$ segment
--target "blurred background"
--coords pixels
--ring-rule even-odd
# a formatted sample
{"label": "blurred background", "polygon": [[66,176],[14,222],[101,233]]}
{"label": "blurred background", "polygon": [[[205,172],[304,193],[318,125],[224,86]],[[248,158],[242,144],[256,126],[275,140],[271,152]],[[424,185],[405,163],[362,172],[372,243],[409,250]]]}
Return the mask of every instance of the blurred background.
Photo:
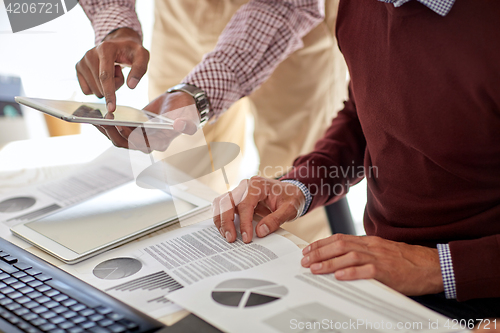
{"label": "blurred background", "polygon": [[[3,0],[0,0],[0,103],[2,99],[2,92],[7,93],[6,87],[16,87],[16,78],[20,78],[23,90],[20,94],[31,97],[92,102],[101,102],[94,96],[85,96],[81,91],[76,76],[75,65],[94,44],[94,33],[89,21],[79,5],[61,17],[37,27],[13,34],[8,19]],[[10,108],[0,114],[0,148],[10,141],[28,139],[33,140],[62,135],[84,135],[89,142],[102,142],[101,135],[93,126],[85,124],[70,124],[51,117],[45,119],[41,112],[22,107],[22,118]],[[118,104],[141,108],[148,104],[148,81],[147,74],[135,89],[131,91],[125,84],[117,93]],[[241,177],[246,178],[256,174],[259,165],[258,156],[253,141],[253,121],[249,113],[246,131],[247,140]],[[352,214],[358,234],[363,234],[362,218],[366,201],[366,183],[364,181],[351,189],[348,199]],[[144,47],[150,49],[153,20],[154,0],[139,0],[135,6],[142,24],[144,36]]]}

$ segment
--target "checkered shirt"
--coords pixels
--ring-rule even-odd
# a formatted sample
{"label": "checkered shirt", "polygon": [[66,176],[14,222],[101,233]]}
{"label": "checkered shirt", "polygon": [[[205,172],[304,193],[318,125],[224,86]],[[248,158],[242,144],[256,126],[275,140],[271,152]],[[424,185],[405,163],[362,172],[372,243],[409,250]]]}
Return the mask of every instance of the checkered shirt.
{"label": "checkered shirt", "polygon": [[455,278],[450,250],[448,244],[437,244],[437,250],[438,248],[441,269],[444,286],[445,297],[448,299],[456,299],[456,287]]}
{"label": "checkered shirt", "polygon": [[[421,3],[435,12],[442,16],[444,16],[448,14],[452,7],[455,2],[455,0],[416,0]],[[395,7],[399,7],[406,3],[410,1],[411,0],[378,0],[380,1],[394,4]]]}

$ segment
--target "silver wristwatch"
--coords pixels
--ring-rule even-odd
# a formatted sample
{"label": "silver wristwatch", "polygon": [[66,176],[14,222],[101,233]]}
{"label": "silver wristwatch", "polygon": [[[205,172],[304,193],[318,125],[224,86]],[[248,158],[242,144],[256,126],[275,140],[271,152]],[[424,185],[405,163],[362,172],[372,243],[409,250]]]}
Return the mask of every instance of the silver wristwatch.
{"label": "silver wristwatch", "polygon": [[185,83],[181,83],[167,90],[168,93],[171,93],[181,91],[186,93],[190,95],[194,98],[197,109],[199,113],[200,119],[200,125],[204,125],[208,121],[209,115],[209,102],[204,91],[201,89],[193,85]]}

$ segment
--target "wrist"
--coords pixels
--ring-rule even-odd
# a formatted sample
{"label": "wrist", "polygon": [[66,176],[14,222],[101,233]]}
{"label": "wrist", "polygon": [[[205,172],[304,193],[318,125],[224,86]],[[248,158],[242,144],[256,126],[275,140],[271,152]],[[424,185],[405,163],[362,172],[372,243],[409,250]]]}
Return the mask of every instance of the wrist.
{"label": "wrist", "polygon": [[134,30],[130,28],[119,28],[114,30],[107,34],[103,41],[108,41],[118,39],[126,39],[134,41],[142,45],[142,40],[140,35]]}

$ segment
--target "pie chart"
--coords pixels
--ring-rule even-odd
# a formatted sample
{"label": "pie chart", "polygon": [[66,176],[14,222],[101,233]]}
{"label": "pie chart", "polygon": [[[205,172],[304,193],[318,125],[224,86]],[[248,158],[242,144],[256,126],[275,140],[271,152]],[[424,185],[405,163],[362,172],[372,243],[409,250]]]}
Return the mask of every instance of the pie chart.
{"label": "pie chart", "polygon": [[31,197],[15,197],[17,198],[13,198],[0,202],[0,212],[4,213],[8,213],[21,211],[27,209],[31,207],[36,203],[36,199],[35,199]]}
{"label": "pie chart", "polygon": [[95,267],[92,273],[98,278],[106,280],[114,280],[124,278],[132,275],[138,272],[142,268],[142,264],[139,260],[132,258],[115,258],[101,262]]}
{"label": "pie chart", "polygon": [[285,287],[269,281],[254,279],[231,279],[218,284],[212,292],[212,299],[219,304],[226,306],[241,308],[246,308],[264,305],[278,300],[287,295],[288,289]]}

